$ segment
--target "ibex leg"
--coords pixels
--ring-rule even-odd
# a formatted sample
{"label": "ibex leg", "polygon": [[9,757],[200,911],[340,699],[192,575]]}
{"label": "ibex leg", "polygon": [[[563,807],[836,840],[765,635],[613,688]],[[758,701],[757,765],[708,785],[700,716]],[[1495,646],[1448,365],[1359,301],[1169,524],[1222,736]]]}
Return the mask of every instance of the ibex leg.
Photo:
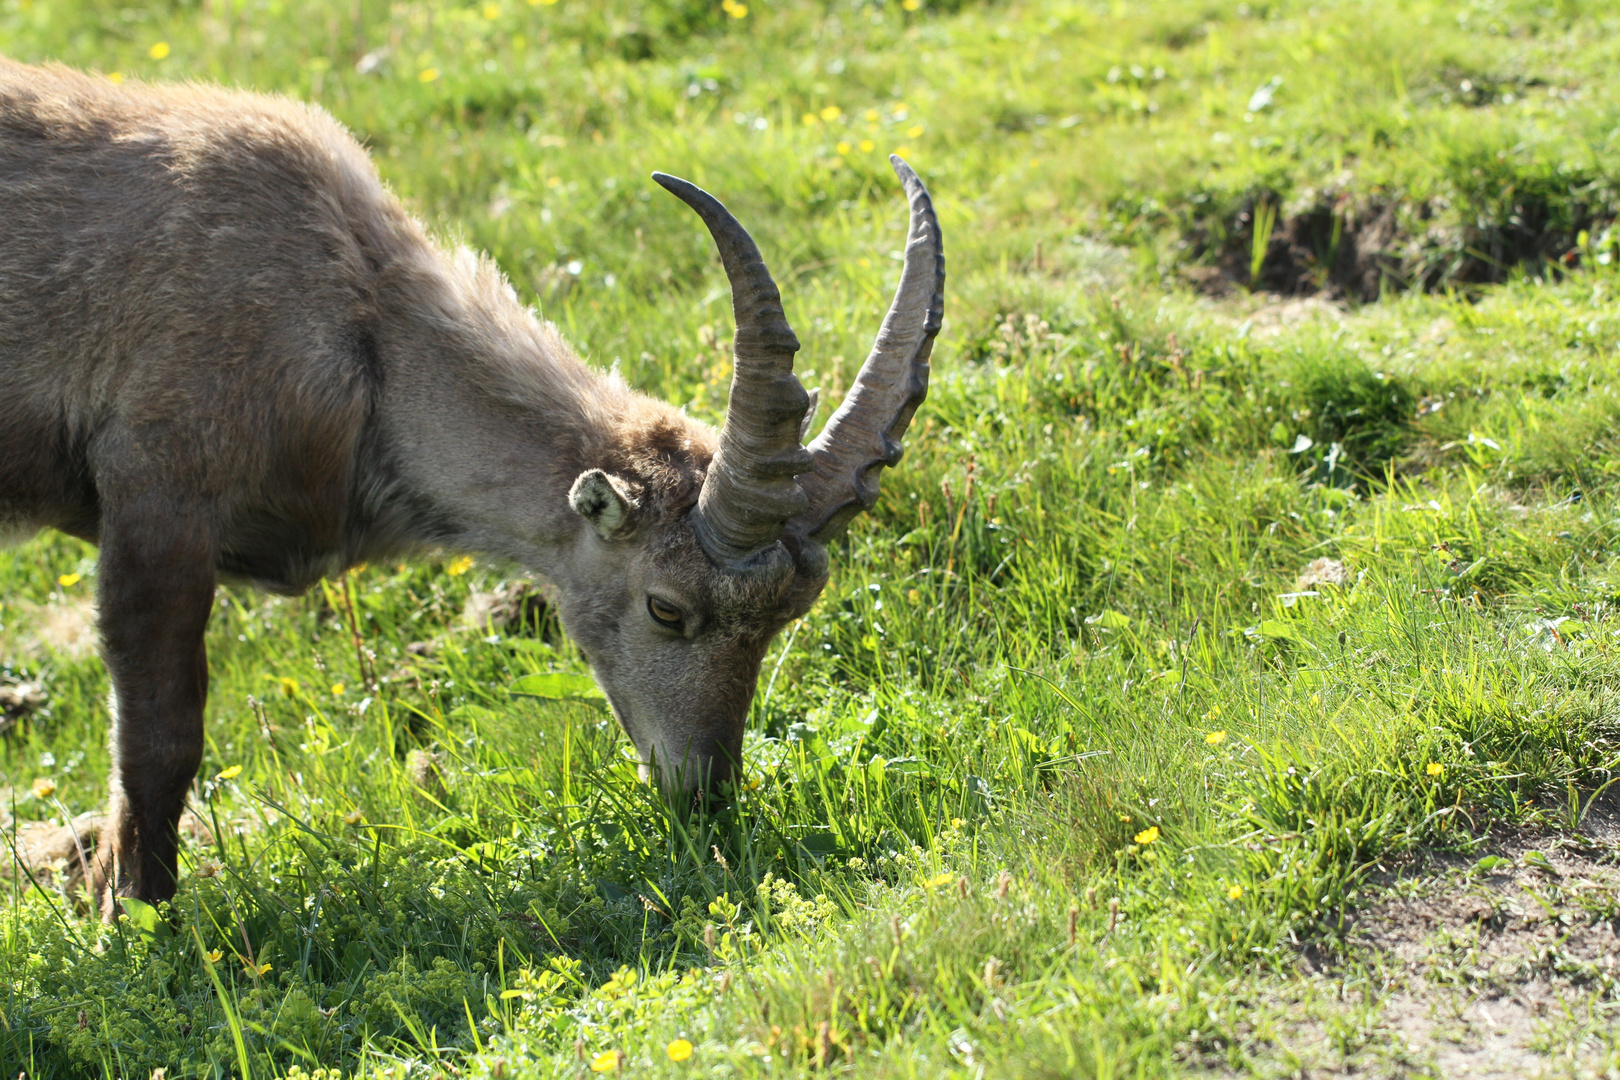
{"label": "ibex leg", "polygon": [[177,827],[188,788],[201,761],[207,677],[204,631],[213,601],[215,553],[206,511],[167,499],[149,498],[109,508],[102,519],[99,579],[100,626],[105,660],[114,689],[113,765],[108,817],[100,848],[93,887],[109,918],[117,897],[130,896],[150,902],[172,897],[177,885]]}

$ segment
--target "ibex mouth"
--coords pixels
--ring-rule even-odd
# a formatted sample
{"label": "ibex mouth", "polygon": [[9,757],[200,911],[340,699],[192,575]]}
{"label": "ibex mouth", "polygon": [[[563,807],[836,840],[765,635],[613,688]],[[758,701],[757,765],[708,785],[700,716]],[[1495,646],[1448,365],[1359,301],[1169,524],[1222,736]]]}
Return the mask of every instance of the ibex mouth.
{"label": "ibex mouth", "polygon": [[714,812],[731,803],[734,779],[742,774],[734,754],[719,745],[704,750],[693,747],[678,761],[668,764],[655,752],[653,762],[641,766],[642,778],[655,782],[672,807],[682,811]]}

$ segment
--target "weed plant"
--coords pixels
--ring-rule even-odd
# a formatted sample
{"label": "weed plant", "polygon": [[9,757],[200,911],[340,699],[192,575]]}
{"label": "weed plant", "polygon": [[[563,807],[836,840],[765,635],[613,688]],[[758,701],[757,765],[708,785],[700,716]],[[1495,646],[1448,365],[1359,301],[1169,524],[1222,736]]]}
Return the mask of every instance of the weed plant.
{"label": "weed plant", "polygon": [[[577,1076],[620,1069],[649,1075],[1134,1076],[1261,1065],[1286,1058],[1284,987],[1304,947],[1332,951],[1351,912],[1421,848],[1466,850],[1493,825],[1576,828],[1620,759],[1612,689],[1620,675],[1620,401],[1613,245],[1613,12],[1584,3],[900,3],[498,2],[299,5],[247,0],[127,7],[0,0],[0,51],[138,78],[212,78],[320,102],[364,139],[393,188],[446,238],[485,249],[594,362],[718,421],[730,368],[724,280],[699,229],[645,180],[652,167],[686,174],[723,196],[761,240],[803,339],[802,377],[836,397],[850,382],[895,279],[904,214],[883,155],[906,152],[936,192],[952,278],[931,393],[878,505],[836,554],[827,593],[769,655],[745,747],[747,785],[729,809],[676,822],[643,784],[573,649],[541,605],[509,604],[517,571],[445,553],[417,564],[363,567],[296,600],[222,586],[211,625],[208,743],[175,902],[103,925],[88,916],[69,868],[10,880],[0,916],[0,1074],[57,1077]],[[94,592],[95,550],[50,535],[0,552],[0,684],[38,683],[46,697],[0,740],[7,835],[97,808],[105,797],[106,674],[63,630]],[[1237,263],[1236,285],[1263,285],[1273,253],[1331,292],[1338,248],[1298,256],[1301,222],[1327,205],[1338,245],[1373,211],[1388,214],[1372,305],[1203,297],[1187,286]]]}

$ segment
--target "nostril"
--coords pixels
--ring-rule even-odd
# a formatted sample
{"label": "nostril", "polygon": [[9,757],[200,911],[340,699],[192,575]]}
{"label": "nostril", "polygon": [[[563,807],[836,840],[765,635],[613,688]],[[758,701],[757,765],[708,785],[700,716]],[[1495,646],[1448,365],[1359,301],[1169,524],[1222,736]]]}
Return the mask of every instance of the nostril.
{"label": "nostril", "polygon": [[717,740],[705,744],[694,741],[677,754],[668,751],[674,748],[660,747],[655,756],[656,766],[663,785],[672,789],[688,791],[718,787],[729,783],[737,769],[738,749],[727,746]]}

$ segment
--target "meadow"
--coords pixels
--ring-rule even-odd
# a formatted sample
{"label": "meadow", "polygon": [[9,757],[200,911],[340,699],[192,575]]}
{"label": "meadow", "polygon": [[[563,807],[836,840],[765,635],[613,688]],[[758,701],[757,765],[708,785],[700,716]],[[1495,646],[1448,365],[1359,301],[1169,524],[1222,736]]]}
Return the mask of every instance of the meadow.
{"label": "meadow", "polygon": [[[0,0],[0,54],[144,80],[208,79],[320,103],[366,143],[389,185],[446,242],[484,249],[590,361],[718,423],[730,372],[726,282],[695,219],[647,179],[654,168],[689,177],[723,198],[761,242],[802,342],[800,377],[835,402],[863,358],[897,276],[906,213],[885,156],[904,154],[934,192],[951,276],[930,391],[877,508],[850,532],[820,603],[771,648],[745,743],[746,784],[730,807],[697,820],[673,819],[637,772],[578,655],[521,571],[448,552],[414,564],[366,566],[291,600],[222,586],[211,624],[208,742],[172,909],[129,908],[112,926],[89,916],[70,858],[0,879],[0,1075],[52,1078],[753,1076],[1620,1075],[1620,1001],[1610,941],[1620,914],[1610,784],[1620,766],[1620,266],[1619,10],[1576,0],[1250,2],[1035,0],[565,0],[103,3]],[[46,534],[0,552],[0,822],[13,846],[40,823],[83,821],[106,797],[106,682],[89,628],[96,550]],[[1490,909],[1391,944],[1410,911],[1455,893]],[[1512,1012],[1514,998],[1542,1002],[1494,1044],[1468,1009]],[[1523,963],[1489,952],[1511,926],[1544,936]]]}

